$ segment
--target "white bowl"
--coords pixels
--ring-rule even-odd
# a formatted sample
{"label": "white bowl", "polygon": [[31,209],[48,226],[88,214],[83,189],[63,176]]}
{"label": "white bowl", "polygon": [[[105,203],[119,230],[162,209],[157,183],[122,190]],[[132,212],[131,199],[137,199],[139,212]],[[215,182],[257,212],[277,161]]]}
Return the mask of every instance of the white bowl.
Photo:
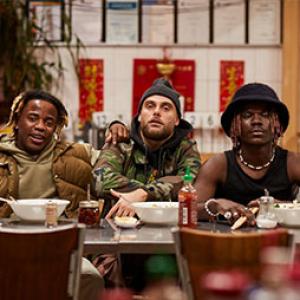
{"label": "white bowl", "polygon": [[280,204],[275,204],[274,211],[275,214],[279,223],[283,225],[294,227],[300,227],[300,206],[299,204],[287,203],[278,203]]}
{"label": "white bowl", "polygon": [[178,224],[178,202],[136,202],[132,204],[138,216],[142,221],[146,223],[157,224]]}
{"label": "white bowl", "polygon": [[69,200],[53,199],[23,199],[19,200],[13,201],[9,203],[15,214],[22,219],[28,221],[45,221],[45,208],[47,203],[50,200],[56,203],[57,204],[57,208],[58,216],[60,216],[63,212],[65,208],[69,203],[70,202]]}

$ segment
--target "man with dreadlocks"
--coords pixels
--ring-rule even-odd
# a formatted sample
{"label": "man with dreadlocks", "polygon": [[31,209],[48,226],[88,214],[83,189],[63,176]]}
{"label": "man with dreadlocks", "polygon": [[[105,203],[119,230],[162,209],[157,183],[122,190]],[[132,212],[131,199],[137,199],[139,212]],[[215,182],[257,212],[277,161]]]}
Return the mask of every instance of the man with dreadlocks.
{"label": "man with dreadlocks", "polygon": [[[44,91],[32,90],[17,96],[13,103],[9,120],[7,125],[13,129],[12,135],[1,138],[0,143],[0,196],[6,198],[13,197],[17,199],[22,198],[59,198],[71,200],[65,211],[66,217],[75,217],[79,202],[86,199],[86,191],[87,185],[92,183],[92,169],[98,158],[99,152],[87,144],[62,142],[59,138],[61,130],[67,123],[67,112],[63,104],[54,96]],[[83,258],[80,292],[80,300],[97,299],[98,292],[103,286],[103,280],[93,265],[87,260]],[[8,217],[12,212],[11,208],[5,203],[0,203],[0,217]],[[122,130],[126,130],[123,125],[117,124],[109,130],[116,135],[122,135]]]}
{"label": "man with dreadlocks", "polygon": [[254,217],[251,211],[247,210],[247,206],[258,205],[258,198],[264,195],[266,191],[277,200],[290,201],[295,198],[295,192],[300,181],[300,156],[296,154],[283,149],[278,145],[278,141],[287,128],[289,120],[289,114],[286,105],[280,101],[275,91],[265,84],[257,83],[251,83],[243,86],[236,92],[221,118],[221,124],[226,134],[232,139],[233,149],[214,156],[205,163],[200,170],[195,185],[198,194],[199,208],[199,218],[204,219],[222,214],[232,223],[242,215],[246,216],[251,225],[255,224]]}

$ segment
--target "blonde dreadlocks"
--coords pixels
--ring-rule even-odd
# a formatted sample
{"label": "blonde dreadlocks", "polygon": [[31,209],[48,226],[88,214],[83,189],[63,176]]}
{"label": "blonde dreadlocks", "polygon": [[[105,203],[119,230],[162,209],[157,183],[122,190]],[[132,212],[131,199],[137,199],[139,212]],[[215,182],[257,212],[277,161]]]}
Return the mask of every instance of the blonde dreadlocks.
{"label": "blonde dreadlocks", "polygon": [[68,114],[63,104],[55,97],[49,93],[43,91],[37,90],[30,90],[32,91],[25,92],[20,94],[15,98],[11,107],[11,110],[8,122],[5,127],[9,127],[13,129],[12,137],[15,137],[15,133],[16,124],[18,120],[23,109],[28,102],[28,101],[36,99],[40,100],[44,100],[49,102],[53,104],[57,108],[58,114],[58,121],[55,132],[59,135],[63,127],[68,125]]}
{"label": "blonde dreadlocks", "polygon": [[[240,113],[236,113],[232,119],[230,130],[230,137],[233,144],[233,148],[237,151],[240,147],[241,124],[241,122]],[[279,119],[278,114],[276,111],[272,111],[270,115],[271,127],[272,132],[274,137],[273,139],[273,143],[275,146],[278,142],[283,133],[283,129],[281,124],[280,123]]]}

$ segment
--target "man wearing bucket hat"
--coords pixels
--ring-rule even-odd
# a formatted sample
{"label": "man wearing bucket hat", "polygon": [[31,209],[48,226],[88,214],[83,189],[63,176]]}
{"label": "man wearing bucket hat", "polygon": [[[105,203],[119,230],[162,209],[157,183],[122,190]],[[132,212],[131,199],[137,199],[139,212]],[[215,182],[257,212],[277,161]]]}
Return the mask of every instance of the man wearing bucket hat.
{"label": "man wearing bucket hat", "polygon": [[289,201],[294,199],[300,179],[300,157],[296,154],[281,148],[278,144],[279,139],[288,127],[289,119],[289,113],[285,104],[280,101],[274,90],[265,84],[257,83],[251,83],[243,86],[236,92],[221,118],[221,124],[226,134],[232,139],[233,149],[216,155],[206,162],[201,169],[196,180],[195,186],[198,192],[199,208],[199,218],[204,219],[222,214],[232,223],[242,215],[246,216],[250,224],[255,225],[254,216],[247,206],[258,205],[258,198],[266,194],[273,196],[276,200]]}
{"label": "man wearing bucket hat", "polygon": [[[133,119],[131,125],[131,140],[130,144],[120,143],[116,145],[108,145],[101,153],[99,161],[96,167],[102,170],[103,178],[103,192],[106,199],[106,205],[110,210],[106,217],[133,215],[134,211],[130,205],[131,202],[140,201],[177,201],[177,194],[182,182],[181,178],[184,174],[186,167],[190,167],[191,173],[195,178],[200,166],[200,156],[195,141],[190,139],[188,135],[192,130],[192,126],[186,121],[182,119],[180,108],[180,95],[171,85],[168,80],[160,78],[155,81],[151,87],[145,91],[139,103],[137,115]],[[110,193],[119,200],[111,209],[112,202],[109,198]]]}

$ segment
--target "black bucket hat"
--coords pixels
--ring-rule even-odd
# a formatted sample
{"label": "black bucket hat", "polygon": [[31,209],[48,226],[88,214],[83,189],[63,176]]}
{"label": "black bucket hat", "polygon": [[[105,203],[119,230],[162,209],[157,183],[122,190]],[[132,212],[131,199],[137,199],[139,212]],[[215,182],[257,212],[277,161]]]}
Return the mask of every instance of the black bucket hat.
{"label": "black bucket hat", "polygon": [[266,84],[258,83],[250,83],[243,86],[239,89],[235,93],[230,103],[224,112],[221,117],[221,124],[226,134],[230,137],[230,129],[232,121],[234,115],[237,111],[240,106],[247,103],[256,101],[260,101],[271,104],[277,111],[280,123],[284,132],[286,130],[289,123],[289,113],[287,108],[285,104],[281,102],[274,90]]}

